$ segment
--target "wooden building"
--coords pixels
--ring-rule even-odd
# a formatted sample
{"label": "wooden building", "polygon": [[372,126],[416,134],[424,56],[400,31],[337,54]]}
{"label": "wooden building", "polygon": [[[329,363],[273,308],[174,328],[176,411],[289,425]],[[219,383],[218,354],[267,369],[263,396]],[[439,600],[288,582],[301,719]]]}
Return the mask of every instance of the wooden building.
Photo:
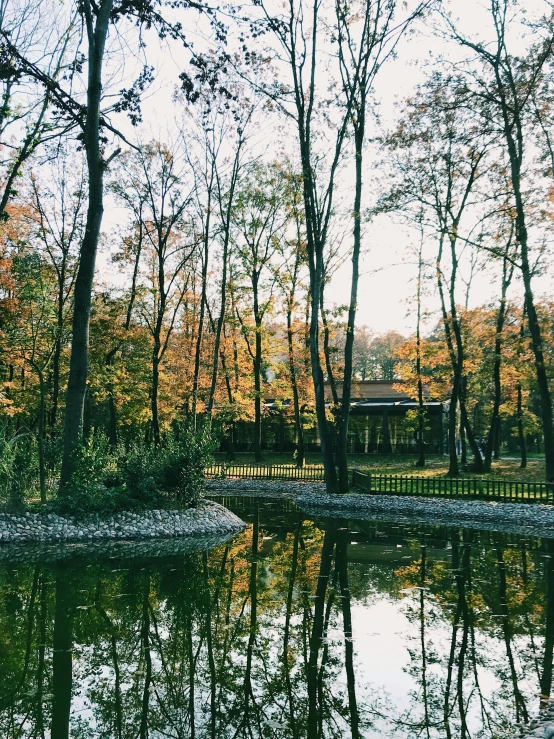
{"label": "wooden building", "polygon": [[[417,453],[417,423],[415,417],[418,403],[402,390],[402,383],[397,381],[355,381],[353,387],[349,428],[349,452],[360,454]],[[273,398],[266,398],[262,426],[262,448],[267,451],[280,452],[293,452],[296,446],[296,433],[289,400],[283,401]],[[446,425],[443,420],[448,405],[427,396],[424,403],[426,414],[425,446],[428,453],[444,453]],[[314,409],[310,408],[305,414],[306,421],[304,429],[306,451],[317,452],[320,447]],[[251,451],[253,447],[253,422],[242,422],[236,424],[235,451]],[[326,395],[328,402],[332,404],[331,387],[326,382]],[[221,450],[225,451],[225,441]]]}
{"label": "wooden building", "polygon": [[[349,429],[349,451],[353,453],[415,453],[417,449],[416,415],[418,403],[402,389],[402,381],[374,380],[354,381],[352,392]],[[446,404],[430,397],[426,390],[424,405],[426,416],[425,446],[427,451],[442,454],[444,445],[444,416]],[[328,402],[332,402],[331,386],[326,382],[326,395]],[[339,396],[342,388],[338,387]]]}

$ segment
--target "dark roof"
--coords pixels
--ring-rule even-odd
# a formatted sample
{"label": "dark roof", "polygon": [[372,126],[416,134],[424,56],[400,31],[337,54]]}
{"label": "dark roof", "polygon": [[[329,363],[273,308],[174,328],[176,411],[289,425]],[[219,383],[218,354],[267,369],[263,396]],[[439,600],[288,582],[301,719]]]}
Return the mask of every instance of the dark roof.
{"label": "dark roof", "polygon": [[[352,387],[352,402],[357,401],[397,402],[413,400],[411,396],[400,389],[403,384],[403,381],[373,380],[354,380]],[[331,400],[331,394],[330,383],[325,382],[325,393],[327,398]],[[337,390],[341,393],[341,384],[337,384]]]}

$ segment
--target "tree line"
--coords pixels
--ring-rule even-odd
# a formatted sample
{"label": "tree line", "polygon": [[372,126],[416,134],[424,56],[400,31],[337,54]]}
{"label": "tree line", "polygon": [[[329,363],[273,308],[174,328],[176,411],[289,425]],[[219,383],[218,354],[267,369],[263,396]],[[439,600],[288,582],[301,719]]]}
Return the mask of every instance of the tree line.
{"label": "tree line", "polygon": [[[376,224],[385,217],[407,226],[413,237],[414,335],[391,360],[419,403],[416,421],[423,465],[424,405],[430,377],[441,374],[441,391],[449,400],[450,475],[459,474],[458,436],[471,455],[476,472],[489,471],[502,417],[515,417],[522,449],[533,417],[544,440],[546,480],[554,480],[554,432],[550,386],[550,304],[535,297],[537,280],[549,270],[554,160],[551,137],[553,16],[550,2],[539,2],[527,12],[512,0],[492,0],[479,11],[480,26],[468,35],[447,1],[292,2],[280,10],[258,1],[235,16],[206,4],[105,0],[52,7],[41,0],[19,0],[0,12],[1,233],[0,324],[5,465],[8,478],[22,436],[36,444],[40,480],[60,475],[59,495],[69,494],[82,442],[102,430],[113,447],[133,440],[159,447],[183,422],[195,429],[217,428],[232,441],[237,421],[253,419],[255,458],[260,459],[264,398],[285,399],[296,429],[299,465],[303,463],[305,424],[317,425],[329,492],[348,490],[347,445],[353,384],[369,372],[363,365],[364,328],[357,327],[361,260],[367,245],[378,249]],[[392,122],[379,115],[379,87],[412,41],[425,33],[437,45],[410,97],[396,105]],[[161,136],[148,131],[158,65],[178,50],[178,73],[171,83],[173,124]],[[491,288],[490,301],[480,313],[469,308],[473,277],[485,273]],[[328,286],[347,275],[346,305],[333,305]],[[428,300],[437,306],[438,329],[430,335],[425,324]],[[477,403],[487,428],[485,452],[474,429]]]}

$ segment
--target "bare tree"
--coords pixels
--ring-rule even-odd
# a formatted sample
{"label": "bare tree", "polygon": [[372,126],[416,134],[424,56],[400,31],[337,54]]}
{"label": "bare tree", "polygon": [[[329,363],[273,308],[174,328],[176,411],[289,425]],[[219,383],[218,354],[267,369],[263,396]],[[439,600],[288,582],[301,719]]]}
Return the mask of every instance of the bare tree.
{"label": "bare tree", "polygon": [[184,275],[184,269],[197,249],[197,240],[188,210],[194,188],[187,180],[188,172],[178,154],[159,142],[150,142],[139,147],[138,151],[127,154],[122,160],[118,181],[113,187],[121,201],[129,207],[133,221],[141,229],[143,274],[150,286],[144,298],[140,299],[139,310],[152,336],[151,427],[154,444],[160,444],[160,430],[158,402],[160,365],[167,349],[186,292],[190,287],[191,275]]}
{"label": "bare tree", "polygon": [[467,37],[459,29],[449,15],[443,13],[445,30],[451,40],[470,52],[470,56],[458,65],[462,78],[461,86],[467,105],[489,127],[493,127],[502,141],[509,168],[515,214],[515,236],[520,252],[520,267],[525,293],[525,305],[532,344],[541,403],[542,424],[545,446],[546,481],[554,481],[554,427],[551,397],[545,361],[544,343],[533,294],[533,277],[534,273],[533,250],[529,235],[530,216],[526,200],[525,183],[529,175],[528,165],[530,144],[529,122],[536,123],[534,101],[540,94],[540,89],[554,50],[554,30],[552,24],[552,6],[548,3],[543,6],[546,16],[541,26],[535,26],[537,40],[522,53],[511,51],[508,30],[518,24],[523,27],[523,8],[513,0],[489,0],[488,12],[492,25],[492,37],[487,40]]}

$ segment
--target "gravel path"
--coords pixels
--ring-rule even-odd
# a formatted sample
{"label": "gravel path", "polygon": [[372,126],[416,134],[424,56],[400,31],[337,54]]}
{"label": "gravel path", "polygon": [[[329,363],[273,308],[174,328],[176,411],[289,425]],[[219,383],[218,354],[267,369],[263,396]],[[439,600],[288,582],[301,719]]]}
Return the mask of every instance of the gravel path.
{"label": "gravel path", "polygon": [[89,516],[82,518],[61,517],[55,514],[27,513],[20,515],[0,514],[0,543],[29,542],[59,542],[125,540],[147,540],[159,538],[167,538],[232,534],[242,531],[245,527],[244,522],[233,513],[216,502],[204,501],[198,507],[185,510],[157,510],[138,513],[124,512],[107,516]]}
{"label": "gravel path", "polygon": [[526,535],[554,538],[554,506],[535,504],[501,503],[470,500],[431,498],[408,496],[353,494],[327,496],[323,483],[296,483],[292,482],[224,480],[208,482],[207,495],[257,497],[269,499],[290,499],[309,515],[358,519],[377,519],[384,521],[462,526],[475,529],[508,532]]}

